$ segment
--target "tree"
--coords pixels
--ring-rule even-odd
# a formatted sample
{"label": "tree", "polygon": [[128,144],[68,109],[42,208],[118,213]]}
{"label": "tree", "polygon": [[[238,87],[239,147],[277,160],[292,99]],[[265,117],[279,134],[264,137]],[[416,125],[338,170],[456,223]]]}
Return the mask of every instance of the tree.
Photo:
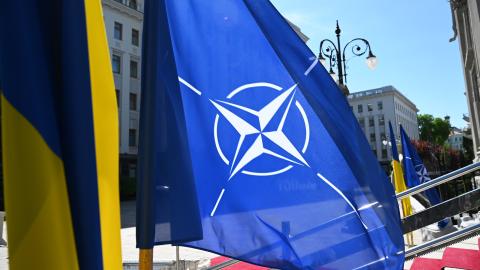
{"label": "tree", "polygon": [[441,118],[435,118],[431,115],[427,114],[420,114],[418,117],[418,121],[420,133],[420,138],[421,140],[430,142],[436,145],[444,145],[450,133],[451,127],[450,122]]}

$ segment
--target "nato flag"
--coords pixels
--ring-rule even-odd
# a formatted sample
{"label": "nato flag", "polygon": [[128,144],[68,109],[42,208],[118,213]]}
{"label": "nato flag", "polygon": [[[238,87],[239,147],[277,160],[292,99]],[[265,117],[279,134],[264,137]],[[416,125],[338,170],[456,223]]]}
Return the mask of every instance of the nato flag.
{"label": "nato flag", "polygon": [[[404,246],[397,202],[391,184],[375,157],[344,96],[324,68],[318,64],[313,54],[268,0],[227,0],[215,1],[193,0],[162,0],[147,2],[144,35],[144,52],[144,77],[142,123],[148,113],[150,131],[143,126],[143,138],[151,136],[152,145],[143,144],[143,153],[152,146],[167,150],[155,149],[158,159],[142,169],[158,170],[159,175],[151,175],[167,184],[195,186],[196,195],[183,193],[170,187],[155,186],[155,191],[143,190],[143,195],[165,196],[155,200],[155,214],[178,212],[189,217],[192,226],[178,232],[177,237],[189,238],[198,214],[193,209],[197,207],[203,238],[184,245],[214,252],[266,267],[287,269],[403,269]],[[142,227],[176,229],[165,225],[170,221],[151,216],[138,218],[148,226],[140,225],[139,234],[143,234]],[[148,231],[145,240],[158,239],[161,231]],[[198,204],[181,200],[197,196]],[[175,205],[166,198],[180,198]],[[191,212],[183,212],[188,202]],[[140,197],[140,201],[154,201]]]}
{"label": "nato flag", "polygon": [[[410,188],[431,180],[426,169],[422,161],[417,152],[411,143],[409,138],[402,126],[400,126],[401,139],[402,143],[402,149],[404,157],[404,161],[403,163],[407,185]],[[426,191],[425,193],[428,199],[432,205],[439,204],[441,200],[438,193],[436,189],[433,188]]]}
{"label": "nato flag", "polygon": [[[422,161],[416,150],[411,143],[409,138],[402,126],[400,126],[401,137],[403,154],[404,155],[403,168],[404,166],[405,177],[408,187],[413,187],[423,183],[431,180],[427,170]],[[438,192],[434,187],[425,191],[424,193],[432,206],[437,204],[441,202],[441,200]],[[442,228],[448,225],[448,219],[438,222],[438,226]]]}

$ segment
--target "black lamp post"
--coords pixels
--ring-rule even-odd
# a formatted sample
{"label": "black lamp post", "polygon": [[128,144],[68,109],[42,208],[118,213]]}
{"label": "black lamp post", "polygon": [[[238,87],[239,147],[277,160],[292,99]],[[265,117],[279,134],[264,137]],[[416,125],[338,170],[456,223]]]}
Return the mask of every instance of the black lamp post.
{"label": "black lamp post", "polygon": [[368,67],[373,70],[377,64],[377,58],[372,52],[369,42],[363,38],[356,38],[348,42],[342,49],[340,41],[340,36],[341,30],[337,21],[335,33],[337,38],[337,45],[332,41],[328,39],[325,39],[320,42],[319,61],[325,66],[327,58],[329,61],[329,72],[336,81],[336,75],[333,68],[337,66],[338,78],[338,83],[345,95],[349,95],[349,91],[346,85],[347,79],[345,51],[351,47],[352,56],[361,56],[368,52],[368,56],[366,58],[366,62]]}

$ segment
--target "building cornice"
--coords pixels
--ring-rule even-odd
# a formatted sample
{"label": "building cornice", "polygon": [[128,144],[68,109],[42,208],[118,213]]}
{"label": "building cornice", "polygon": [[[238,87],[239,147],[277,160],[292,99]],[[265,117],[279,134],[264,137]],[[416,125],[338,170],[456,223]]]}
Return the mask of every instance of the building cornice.
{"label": "building cornice", "polygon": [[396,97],[403,101],[405,103],[409,105],[413,110],[417,112],[419,111],[415,104],[406,97],[399,91],[394,87],[390,85],[391,86],[386,86],[378,88],[367,90],[362,91],[353,93],[348,96],[348,99],[352,101],[359,101],[374,98],[386,96],[391,96]]}
{"label": "building cornice", "polygon": [[409,105],[412,109],[414,109],[415,112],[419,112],[419,110],[414,103],[407,98],[401,93],[397,90],[395,90],[396,97],[400,97],[398,98],[400,99],[405,103]]}
{"label": "building cornice", "polygon": [[139,20],[143,20],[143,16],[144,14],[140,11],[132,8],[124,4],[117,1],[111,0],[102,0],[102,4],[116,10],[133,18]]}

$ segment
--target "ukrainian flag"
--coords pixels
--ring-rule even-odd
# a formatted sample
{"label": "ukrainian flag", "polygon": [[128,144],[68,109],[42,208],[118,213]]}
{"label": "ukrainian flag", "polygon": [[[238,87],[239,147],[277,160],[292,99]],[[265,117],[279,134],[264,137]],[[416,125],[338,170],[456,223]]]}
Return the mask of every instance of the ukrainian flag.
{"label": "ukrainian flag", "polygon": [[100,0],[60,1],[22,0],[22,1],[0,1],[0,74],[3,90],[1,98],[2,116],[1,122],[6,205],[7,214],[10,269],[46,269],[50,270],[93,269],[121,269],[119,197],[118,186],[118,116],[112,74]]}
{"label": "ukrainian flag", "polygon": [[[406,186],[403,173],[402,167],[399,160],[399,156],[396,143],[395,137],[391,123],[389,121],[390,136],[392,153],[393,179],[396,193],[398,193],[407,190]],[[412,210],[410,200],[409,198],[405,198],[401,200],[403,213],[404,217],[412,214]]]}

